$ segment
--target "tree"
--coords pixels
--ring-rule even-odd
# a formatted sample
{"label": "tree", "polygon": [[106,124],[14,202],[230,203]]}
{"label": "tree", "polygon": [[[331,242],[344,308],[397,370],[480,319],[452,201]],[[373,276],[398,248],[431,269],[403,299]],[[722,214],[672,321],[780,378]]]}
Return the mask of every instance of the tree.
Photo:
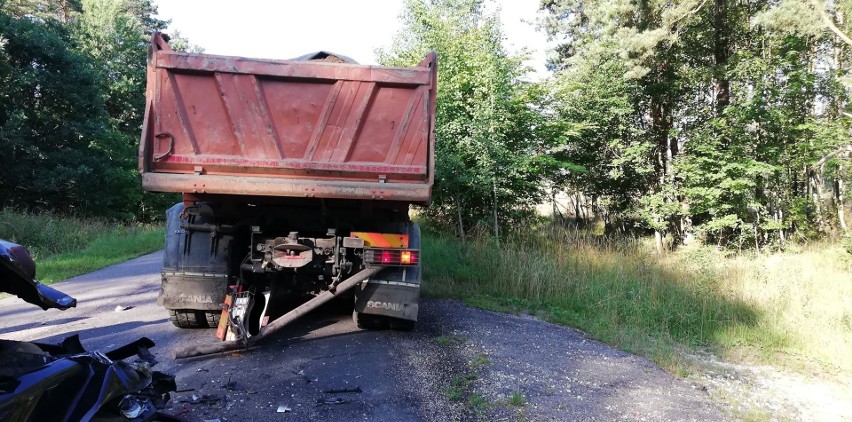
{"label": "tree", "polygon": [[[837,82],[849,63],[849,49],[828,37],[813,6],[793,0],[737,2],[727,0],[665,1],[612,1],[544,0],[541,7],[546,13],[541,25],[553,39],[561,42],[549,64],[557,73],[554,79],[558,109],[566,127],[579,128],[564,149],[571,159],[588,168],[588,176],[571,179],[571,188],[591,197],[604,198],[605,214],[656,231],[660,250],[663,236],[670,235],[674,246],[691,237],[694,228],[705,241],[723,244],[780,245],[793,232],[803,237],[826,232],[835,220],[827,217],[821,172],[814,171],[814,162],[849,143],[837,143],[843,130],[836,124],[844,113],[846,93]],[[836,1],[832,21],[839,25],[852,2]],[[835,194],[833,202],[843,208],[842,194]]]}
{"label": "tree", "polygon": [[392,48],[380,52],[381,64],[409,66],[417,64],[429,50],[438,52],[438,88],[436,126],[436,180],[432,205],[426,212],[428,216],[449,226],[454,226],[462,236],[474,226],[490,227],[493,235],[499,235],[501,225],[529,217],[542,192],[540,181],[545,170],[551,167],[540,153],[549,147],[548,140],[540,137],[544,130],[540,112],[534,107],[544,93],[534,85],[520,81],[526,70],[521,66],[521,58],[507,53],[501,43],[503,37],[498,16],[484,11],[482,0],[408,0],[405,5],[403,30],[395,37]]}
{"label": "tree", "polygon": [[[164,210],[179,200],[179,195],[169,194],[150,194],[142,192],[137,172],[136,151],[143,118],[145,105],[146,63],[147,48],[152,32],[165,30],[170,22],[153,17],[157,11],[156,6],[149,0],[82,0],[82,14],[78,17],[74,31],[79,51],[93,59],[98,65],[103,100],[113,129],[122,137],[123,160],[115,164],[133,177],[132,185],[135,192],[128,200],[133,204],[135,217],[144,220],[159,219],[163,217]],[[198,52],[202,50],[174,33],[170,44],[175,51],[188,50]]]}
{"label": "tree", "polygon": [[31,17],[44,20],[54,20],[64,23],[68,23],[81,12],[82,8],[80,0],[5,0],[0,3],[0,10],[10,15],[18,18],[27,17]]}
{"label": "tree", "polygon": [[[112,217],[149,219],[160,218],[163,210],[178,199],[173,195],[150,195],[142,193],[136,166],[137,142],[144,113],[145,95],[146,52],[151,32],[165,29],[168,22],[153,18],[157,8],[148,0],[15,0],[0,4],[7,30],[3,52],[4,74],[9,82],[0,88],[0,95],[6,102],[0,121],[3,126],[2,140],[11,140],[12,149],[5,152],[18,159],[21,166],[11,165],[2,169],[10,174],[0,183],[0,187],[10,193],[3,198],[3,204],[31,208],[46,208]],[[57,182],[40,182],[41,177],[56,178]],[[177,43],[192,48],[184,39]]]}
{"label": "tree", "polygon": [[[680,151],[679,140],[674,136],[678,103],[689,93],[681,70],[689,59],[684,43],[703,3],[688,1],[673,6],[668,2],[623,2],[560,0],[542,1],[542,8],[549,13],[542,23],[553,39],[561,40],[563,44],[557,48],[558,56],[552,59],[552,67],[557,70],[557,86],[576,91],[559,94],[566,99],[560,106],[566,119],[584,122],[583,139],[571,139],[584,144],[583,150],[604,152],[592,158],[575,148],[579,155],[573,160],[588,167],[592,176],[577,188],[594,197],[608,196],[611,204],[618,204],[611,210],[615,214],[637,216],[644,226],[653,229],[657,235],[658,248],[662,250],[665,233],[680,234],[681,205],[677,197],[677,184],[673,164]],[[603,103],[614,100],[619,104],[618,113],[604,115],[618,118],[607,126],[601,123],[600,115],[577,108],[574,104]]]}
{"label": "tree", "polygon": [[71,37],[67,30],[54,21],[41,22],[27,18],[16,19],[4,14],[0,18],[0,84],[3,88],[0,98],[0,139],[4,139],[4,147],[0,152],[0,187],[4,205],[12,205],[105,215],[115,215],[128,209],[121,206],[128,192],[127,177],[113,167],[118,136],[108,125],[93,63],[88,58],[73,51]]}

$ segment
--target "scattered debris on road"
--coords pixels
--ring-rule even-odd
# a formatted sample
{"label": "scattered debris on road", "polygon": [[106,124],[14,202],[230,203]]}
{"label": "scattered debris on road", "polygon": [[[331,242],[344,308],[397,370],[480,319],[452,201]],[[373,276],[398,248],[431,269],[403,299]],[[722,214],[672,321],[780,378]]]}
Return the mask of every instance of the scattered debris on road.
{"label": "scattered debris on road", "polygon": [[194,394],[191,396],[191,400],[184,399],[179,401],[179,403],[184,403],[196,405],[199,404],[216,404],[222,401],[224,398],[214,395],[204,394],[200,396]]}
{"label": "scattered debris on road", "polygon": [[344,398],[340,397],[332,397],[328,398],[323,398],[317,399],[317,404],[323,405],[324,404],[343,404],[348,402],[349,401]]}
{"label": "scattered debris on road", "polygon": [[353,387],[355,388],[332,389],[322,391],[327,394],[332,394],[353,393],[361,393],[363,392],[361,388],[358,386]]}

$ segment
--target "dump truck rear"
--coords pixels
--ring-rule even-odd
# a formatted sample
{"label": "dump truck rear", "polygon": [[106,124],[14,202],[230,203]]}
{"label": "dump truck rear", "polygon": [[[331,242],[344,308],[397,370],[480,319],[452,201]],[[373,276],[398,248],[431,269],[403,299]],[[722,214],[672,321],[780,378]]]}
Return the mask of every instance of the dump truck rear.
{"label": "dump truck rear", "polygon": [[[420,228],[409,219],[409,205],[429,205],[434,177],[434,125],[437,57],[431,52],[417,67],[399,68],[359,65],[344,57],[321,52],[293,60],[264,60],[171,51],[165,36],[155,33],[149,46],[145,118],[139,151],[139,167],[145,191],[183,193],[183,201],[168,210],[163,275],[159,300],[177,327],[219,327],[219,337],[243,340],[257,334],[278,317],[329,292],[354,300],[354,318],[360,327],[411,329],[417,319],[420,288]],[[337,289],[354,274],[370,275],[346,292]]]}

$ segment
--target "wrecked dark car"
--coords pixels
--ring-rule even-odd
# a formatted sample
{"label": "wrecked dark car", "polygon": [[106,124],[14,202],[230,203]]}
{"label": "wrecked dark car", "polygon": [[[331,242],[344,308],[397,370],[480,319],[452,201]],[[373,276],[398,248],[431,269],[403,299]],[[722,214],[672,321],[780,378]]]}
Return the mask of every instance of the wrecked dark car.
{"label": "wrecked dark car", "polygon": [[64,310],[76,306],[75,299],[59,291],[44,285],[36,280],[36,266],[27,249],[20,245],[0,239],[0,292],[8,293],[15,295],[29,303],[36,305],[45,310],[53,308]]}
{"label": "wrecked dark car", "polygon": [[[159,413],[176,387],[173,376],[150,370],[156,361],[149,350],[155,343],[146,337],[109,352],[91,352],[84,349],[77,335],[72,335],[58,344],[14,341],[0,339],[0,421],[129,421],[174,420],[174,418]],[[0,239],[0,292],[9,293],[45,310],[56,309],[65,310],[76,306],[76,299],[36,281],[35,264],[25,247]]]}

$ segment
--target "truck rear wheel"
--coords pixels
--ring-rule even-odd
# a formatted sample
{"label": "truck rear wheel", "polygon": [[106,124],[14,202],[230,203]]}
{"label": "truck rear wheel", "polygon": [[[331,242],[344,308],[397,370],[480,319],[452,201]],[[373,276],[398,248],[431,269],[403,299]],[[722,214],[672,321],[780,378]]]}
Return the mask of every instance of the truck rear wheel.
{"label": "truck rear wheel", "polygon": [[172,309],[169,309],[170,320],[175,327],[182,328],[214,328],[218,326],[220,316],[222,312],[214,312],[198,310]]}

